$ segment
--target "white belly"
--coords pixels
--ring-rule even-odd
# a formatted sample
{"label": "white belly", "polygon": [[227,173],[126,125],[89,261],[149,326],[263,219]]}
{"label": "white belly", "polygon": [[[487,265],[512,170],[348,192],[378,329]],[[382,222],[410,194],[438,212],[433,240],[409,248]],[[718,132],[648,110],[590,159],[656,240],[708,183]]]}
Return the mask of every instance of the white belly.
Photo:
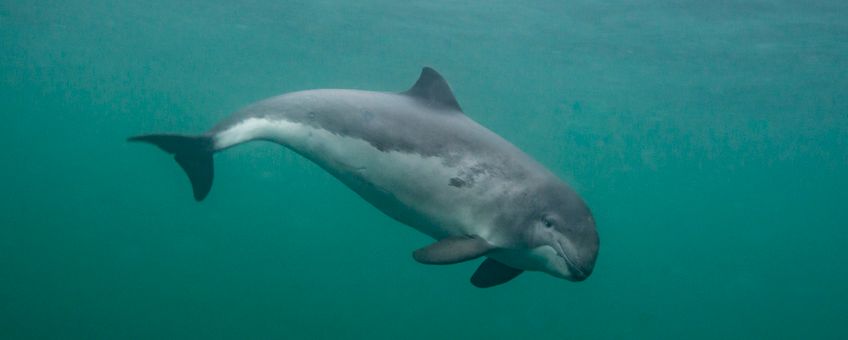
{"label": "white belly", "polygon": [[[286,146],[310,159],[332,173],[382,211],[406,224],[410,225],[435,238],[440,238],[451,235],[474,234],[487,238],[492,222],[491,209],[486,209],[484,198],[509,189],[502,186],[489,185],[485,174],[476,178],[474,187],[459,187],[449,185],[462,169],[468,168],[479,162],[472,156],[459,155],[452,159],[451,166],[446,166],[442,158],[395,151],[381,151],[364,140],[332,133],[326,130],[284,120],[274,120],[263,118],[249,118],[215,135],[215,147],[219,150],[255,139],[270,140]],[[398,214],[397,210],[409,209],[413,214]],[[379,199],[369,199],[369,197],[391,197],[391,200]]]}

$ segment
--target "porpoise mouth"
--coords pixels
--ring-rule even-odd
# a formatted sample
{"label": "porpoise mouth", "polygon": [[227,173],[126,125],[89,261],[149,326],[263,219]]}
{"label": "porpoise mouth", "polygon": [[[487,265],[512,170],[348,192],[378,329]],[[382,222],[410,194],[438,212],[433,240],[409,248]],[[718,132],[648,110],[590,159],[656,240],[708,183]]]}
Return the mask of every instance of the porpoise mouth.
{"label": "porpoise mouth", "polygon": [[581,281],[585,280],[588,276],[585,272],[574,263],[565,253],[563,246],[558,239],[556,243],[559,248],[556,254],[563,259],[566,263],[568,268],[572,275],[571,278],[575,281]]}

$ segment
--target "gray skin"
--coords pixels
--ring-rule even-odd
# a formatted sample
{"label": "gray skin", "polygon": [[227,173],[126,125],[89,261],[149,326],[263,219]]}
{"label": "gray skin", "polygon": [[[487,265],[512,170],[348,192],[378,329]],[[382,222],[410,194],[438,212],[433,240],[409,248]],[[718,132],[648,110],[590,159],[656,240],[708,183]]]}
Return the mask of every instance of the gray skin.
{"label": "gray skin", "polygon": [[264,140],[281,144],[315,162],[385,214],[434,238],[437,242],[414,253],[414,259],[426,264],[452,264],[484,256],[488,258],[472,277],[472,283],[479,287],[489,287],[507,282],[525,270],[546,272],[554,276],[574,281],[585,280],[593,270],[599,246],[594,220],[587,206],[577,193],[543,166],[502,138],[470,119],[463,113],[446,82],[436,71],[426,67],[417,83],[407,92],[392,93],[349,90],[314,90],[289,93],[256,103],[232,115],[201,136],[150,135],[135,137],[130,140],[150,142],[173,154],[192,180],[197,200],[204,198],[211,185],[211,156],[206,160],[200,154],[211,154],[249,141]]}

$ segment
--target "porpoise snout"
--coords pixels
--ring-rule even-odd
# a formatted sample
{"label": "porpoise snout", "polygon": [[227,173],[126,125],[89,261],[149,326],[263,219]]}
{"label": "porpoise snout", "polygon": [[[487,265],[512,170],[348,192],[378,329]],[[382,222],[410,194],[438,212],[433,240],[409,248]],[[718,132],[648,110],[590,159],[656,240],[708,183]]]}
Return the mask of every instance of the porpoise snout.
{"label": "porpoise snout", "polygon": [[590,263],[579,266],[575,265],[575,266],[569,268],[572,275],[573,281],[577,282],[582,281],[588,278],[591,274],[593,270],[594,266],[594,259]]}

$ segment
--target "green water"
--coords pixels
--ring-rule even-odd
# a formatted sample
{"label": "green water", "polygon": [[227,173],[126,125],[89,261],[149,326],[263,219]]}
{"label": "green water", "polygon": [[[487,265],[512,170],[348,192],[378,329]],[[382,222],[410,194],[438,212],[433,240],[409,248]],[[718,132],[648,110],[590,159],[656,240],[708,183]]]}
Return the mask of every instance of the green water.
{"label": "green water", "polygon": [[[848,19],[845,1],[579,1],[489,2],[475,5],[444,1],[243,1],[27,1],[1,0],[0,5],[0,179],[0,338],[496,339],[842,338],[848,329],[848,232]],[[321,169],[280,146],[256,142],[216,155],[216,182],[206,202],[195,203],[185,176],[169,157],[152,147],[124,143],[126,136],[150,132],[199,132],[248,103],[283,92],[324,87],[399,91],[411,86],[423,65],[433,66],[447,78],[466,114],[526,151],[574,186],[593,208],[602,241],[593,276],[576,284],[538,273],[526,274],[503,286],[481,291],[467,282],[477,263],[428,267],[412,261],[411,252],[431,240],[381,214]]]}

